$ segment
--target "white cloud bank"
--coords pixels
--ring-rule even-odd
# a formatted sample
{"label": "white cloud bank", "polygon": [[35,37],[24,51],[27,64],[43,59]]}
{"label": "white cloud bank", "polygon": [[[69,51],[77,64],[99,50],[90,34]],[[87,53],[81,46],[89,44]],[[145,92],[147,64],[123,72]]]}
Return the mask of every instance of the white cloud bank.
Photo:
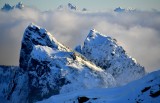
{"label": "white cloud bank", "polygon": [[98,31],[109,36],[116,38],[120,45],[122,45],[129,55],[135,58],[141,65],[145,66],[147,71],[152,71],[160,67],[160,12],[154,11],[147,12],[145,11],[140,11],[120,13],[108,12],[93,12],[95,13],[87,12],[80,12],[58,11],[51,11],[41,12],[36,9],[27,7],[21,10],[17,9],[8,12],[4,12],[0,11],[0,64],[5,65],[18,65],[19,60],[19,56],[21,41],[25,28],[32,22],[45,28],[58,40],[67,46],[74,48],[77,44],[82,44],[90,29],[94,28]]}

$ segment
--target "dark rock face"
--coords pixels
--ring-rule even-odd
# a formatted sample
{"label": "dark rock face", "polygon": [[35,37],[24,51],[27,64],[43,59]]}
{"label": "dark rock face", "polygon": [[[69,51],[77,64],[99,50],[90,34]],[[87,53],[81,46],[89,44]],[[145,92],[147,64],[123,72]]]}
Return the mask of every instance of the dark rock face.
{"label": "dark rock face", "polygon": [[67,80],[66,79],[61,77],[61,73],[60,75],[57,71],[57,74],[52,74],[50,65],[49,61],[39,61],[35,59],[31,58],[29,62],[30,62],[29,66],[30,70],[28,73],[28,78],[29,78],[28,82],[29,92],[30,90],[28,97],[29,102],[34,102],[42,100],[49,97],[53,95],[59,94],[60,91],[59,91],[62,86],[68,84]]}
{"label": "dark rock face", "polygon": [[15,89],[11,87],[13,86],[10,84],[12,81],[13,85],[15,84],[17,83],[15,83],[13,78],[15,78],[16,74],[16,70],[19,68],[17,67],[12,66],[14,67],[11,66],[0,66],[0,78],[1,76],[0,81],[0,88],[1,86],[0,91],[2,91],[3,92],[5,96],[1,96],[4,98],[10,99],[10,96],[11,92]]}
{"label": "dark rock face", "polygon": [[[159,75],[156,75],[156,74],[151,77],[149,78],[148,79],[146,86],[141,89],[141,92],[139,92],[137,98],[136,96],[135,101],[138,103],[140,103],[145,102],[143,103],[151,102],[151,101],[155,103],[157,103],[160,99],[160,82]],[[149,98],[150,98],[148,101],[146,100]],[[157,71],[157,74],[158,74],[159,71]],[[149,80],[150,78],[150,82]],[[147,96],[147,99],[146,98]]]}
{"label": "dark rock face", "polygon": [[0,83],[0,88],[1,86],[0,91],[1,91],[0,96],[2,98],[4,98],[5,102],[8,103],[8,102],[11,103],[21,103],[19,102],[24,101],[24,103],[28,102],[27,101],[27,96],[25,95],[28,95],[28,89],[27,84],[28,84],[27,80],[28,80],[26,73],[22,73],[21,68],[14,66],[0,66],[0,78],[1,76]]}
{"label": "dark rock face", "polygon": [[86,102],[91,98],[83,97],[78,97],[78,103],[82,103]]}
{"label": "dark rock face", "polygon": [[34,45],[38,45],[47,46],[53,48],[57,48],[57,45],[53,43],[56,43],[51,39],[47,33],[47,31],[46,30],[33,25],[29,25],[28,28],[27,27],[24,33],[24,36],[22,42],[20,54],[20,59],[19,61],[20,65],[19,63],[20,68],[21,68],[25,71],[27,70],[28,62],[30,58],[30,54],[32,50]]}
{"label": "dark rock face", "polygon": [[[39,27],[31,24],[26,29],[24,33],[24,37],[23,38],[21,47],[19,64],[20,68],[22,68],[24,72],[26,72],[28,76],[28,85],[27,83],[28,90],[29,92],[27,97],[29,103],[36,102],[37,100],[41,100],[55,94],[57,94],[60,92],[58,91],[63,84],[61,83],[57,83],[57,85],[55,86],[48,84],[52,81],[47,80],[53,78],[53,76],[50,72],[49,61],[41,61],[34,59],[31,57],[31,53],[33,49],[34,46],[37,45],[45,46],[53,48],[58,49],[58,45],[54,42],[57,41],[52,39],[54,39],[46,30]],[[42,95],[43,92],[41,91],[45,88],[48,92],[49,91],[51,92]],[[38,83],[41,81],[43,81],[43,83]],[[57,78],[57,80],[61,79],[62,78]],[[54,82],[53,80],[52,82]]]}
{"label": "dark rock face", "polygon": [[159,96],[160,96],[160,90],[159,90],[155,92],[151,92],[150,95],[151,97],[155,98]]}
{"label": "dark rock face", "polygon": [[142,90],[140,91],[143,93],[150,89],[152,87],[148,86],[150,87],[146,87]]}
{"label": "dark rock face", "polygon": [[68,3],[68,8],[70,8],[72,10],[76,10],[76,6],[75,6],[70,3]]}

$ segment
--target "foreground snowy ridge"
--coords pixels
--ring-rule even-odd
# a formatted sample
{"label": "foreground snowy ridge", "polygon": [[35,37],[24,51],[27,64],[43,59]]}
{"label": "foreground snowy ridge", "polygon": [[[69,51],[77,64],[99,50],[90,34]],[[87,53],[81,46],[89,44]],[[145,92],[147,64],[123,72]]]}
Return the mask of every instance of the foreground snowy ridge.
{"label": "foreground snowy ridge", "polygon": [[85,91],[79,91],[65,94],[53,96],[46,100],[41,101],[36,103],[85,103],[83,102],[88,103],[159,103],[160,99],[160,70],[149,74],[142,78],[142,79],[134,81],[124,86],[120,87],[104,89],[99,89],[101,88],[96,89],[92,89]]}

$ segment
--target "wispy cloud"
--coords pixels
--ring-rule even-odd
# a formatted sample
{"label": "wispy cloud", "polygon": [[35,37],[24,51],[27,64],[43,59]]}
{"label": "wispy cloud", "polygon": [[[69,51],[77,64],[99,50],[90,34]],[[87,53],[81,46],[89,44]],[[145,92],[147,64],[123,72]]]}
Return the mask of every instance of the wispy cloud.
{"label": "wispy cloud", "polygon": [[90,29],[94,28],[100,32],[109,36],[113,37],[117,39],[120,45],[122,45],[129,55],[137,59],[138,62],[146,67],[147,71],[152,71],[160,66],[160,55],[159,57],[160,49],[160,12],[154,11],[146,12],[148,11],[123,12],[125,13],[105,12],[93,12],[95,13],[87,12],[81,12],[59,11],[50,11],[42,12],[36,9],[27,7],[21,10],[15,9],[9,12],[4,12],[0,11],[0,64],[11,65],[18,65],[20,47],[23,34],[24,30],[29,23],[33,22],[45,28],[52,33],[55,38],[67,46],[74,48],[77,44],[82,44]]}

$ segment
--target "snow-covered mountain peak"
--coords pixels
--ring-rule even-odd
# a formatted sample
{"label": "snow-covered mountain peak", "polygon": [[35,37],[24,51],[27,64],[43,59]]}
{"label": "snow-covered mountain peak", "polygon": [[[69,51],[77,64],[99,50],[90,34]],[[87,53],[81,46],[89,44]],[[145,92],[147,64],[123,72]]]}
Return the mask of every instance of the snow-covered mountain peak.
{"label": "snow-covered mountain peak", "polygon": [[106,36],[103,34],[99,32],[94,29],[91,29],[84,42],[84,46],[86,44],[90,46],[97,46],[101,45],[105,43],[105,44],[110,45],[116,46],[117,44],[116,45],[116,40],[111,38],[112,37]]}
{"label": "snow-covered mountain peak", "polygon": [[13,6],[11,6],[11,5],[6,3],[1,9],[3,11],[9,11],[15,9],[23,9],[24,7],[23,3],[21,2],[19,2],[19,3]]}
{"label": "snow-covered mountain peak", "polygon": [[24,8],[24,6],[22,2],[19,2],[15,7],[20,9]]}
{"label": "snow-covered mountain peak", "polygon": [[71,3],[66,4],[68,5],[59,5],[57,9],[59,10],[66,11],[83,11],[83,12],[87,11],[87,8],[83,8],[81,9],[79,8],[75,5]]}
{"label": "snow-covered mountain peak", "polygon": [[126,11],[126,10],[120,7],[116,8],[113,10],[116,12],[122,12]]}
{"label": "snow-covered mountain peak", "polygon": [[68,3],[68,8],[73,9],[71,10],[76,10],[77,9],[76,6],[72,5],[74,4]]}
{"label": "snow-covered mountain peak", "polygon": [[111,38],[112,37],[106,36],[98,31],[94,29],[91,29],[87,37],[89,39],[95,38],[100,39],[104,38],[111,39]]}
{"label": "snow-covered mountain peak", "polygon": [[45,29],[38,26],[32,23],[26,28],[26,29],[24,33],[24,34],[21,47],[20,58],[20,67],[24,69],[26,69],[26,67],[30,57],[30,54],[34,46],[35,45],[39,45],[46,46],[57,49],[68,49],[58,43],[56,39]]}
{"label": "snow-covered mountain peak", "polygon": [[136,9],[130,8],[124,9],[126,8],[119,7],[117,8],[115,8],[114,11],[115,12],[121,13],[126,12],[132,12],[136,11]]}
{"label": "snow-covered mountain peak", "polygon": [[8,11],[14,8],[9,4],[5,3],[3,7],[0,9],[4,11]]}
{"label": "snow-covered mountain peak", "polygon": [[[23,38],[20,55],[20,67],[24,70],[22,71],[27,72],[28,76],[28,87],[32,92],[29,92],[28,96],[29,100],[32,101],[41,100],[37,98],[39,98],[43,99],[55,94],[71,92],[71,91],[82,90],[93,88],[103,88],[112,87],[116,86],[116,82],[112,75],[106,72],[89,61],[79,54],[71,50],[60,43],[45,29],[38,26],[32,23],[26,28]],[[33,93],[31,93],[36,91],[37,95],[33,95]]]}
{"label": "snow-covered mountain peak", "polygon": [[96,29],[91,29],[87,37],[91,37],[95,35],[96,34],[98,34],[98,31],[94,30]]}
{"label": "snow-covered mountain peak", "polygon": [[68,5],[61,5],[56,9],[61,10],[71,10],[76,11],[77,9],[78,8],[74,5],[70,3],[66,4]]}
{"label": "snow-covered mountain peak", "polygon": [[[85,38],[84,44],[81,49],[83,50],[79,50],[80,48],[81,47],[75,48],[82,53],[81,54],[83,55],[88,59],[93,62],[98,66],[99,66],[105,70],[110,73],[119,81],[119,85],[122,85],[127,83],[131,81],[139,78],[143,76],[145,73],[144,67],[140,66],[139,64],[135,62],[135,59],[133,59],[129,56],[127,54],[123,48],[117,44],[117,40],[114,39],[108,36],[106,36],[100,33],[93,29],[94,30],[90,30],[90,31],[86,39]],[[129,78],[126,78],[127,77]]]}

